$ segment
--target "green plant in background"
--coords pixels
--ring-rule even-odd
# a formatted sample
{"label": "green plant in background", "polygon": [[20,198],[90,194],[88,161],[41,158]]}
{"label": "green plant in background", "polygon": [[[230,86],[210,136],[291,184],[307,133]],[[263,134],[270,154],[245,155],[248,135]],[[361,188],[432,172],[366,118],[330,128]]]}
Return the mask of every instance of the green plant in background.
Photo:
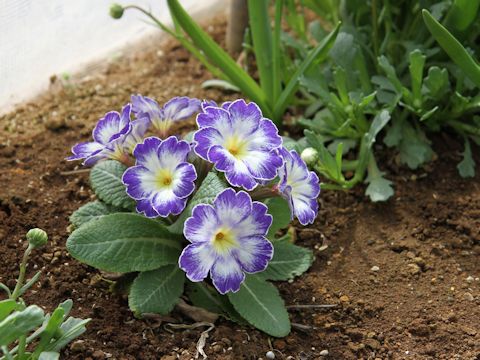
{"label": "green plant in background", "polygon": [[[27,263],[32,250],[45,245],[48,239],[46,232],[38,228],[29,230],[26,236],[29,243],[20,265],[20,271],[16,286],[12,292],[5,284],[0,283],[0,289],[4,290],[8,295],[7,299],[0,301],[0,348],[3,353],[0,360],[50,360],[59,359],[61,349],[74,339],[85,332],[85,326],[91,319],[82,320],[68,316],[73,304],[72,300],[67,300],[59,305],[51,315],[46,313],[37,305],[27,306],[21,297],[40,277],[41,272],[37,272],[31,279],[25,282]],[[29,344],[35,344],[31,348]]]}
{"label": "green plant in background", "polygon": [[[275,1],[274,18],[274,26],[270,26],[269,6],[270,2],[266,0],[248,0],[251,36],[259,78],[259,83],[241,67],[190,17],[177,0],[168,0],[167,3],[174,22],[174,29],[170,29],[159,21],[153,14],[135,5],[122,6],[117,4],[112,5],[110,13],[115,18],[120,18],[127,9],[136,9],[148,16],[161,29],[177,39],[188,50],[205,65],[212,75],[237,88],[259,106],[266,117],[271,118],[278,127],[282,127],[282,118],[285,111],[292,103],[299,86],[299,79],[304,73],[324,60],[335,39],[338,32],[338,24],[333,31],[309,48],[301,62],[297,62],[295,58],[285,62],[285,54],[281,52],[281,28],[284,11],[284,0]],[[290,64],[289,68],[285,68],[286,63]]]}
{"label": "green plant in background", "polygon": [[[480,121],[474,114],[478,111],[480,97],[473,83],[479,84],[478,66],[459,42],[439,30],[437,19],[442,18],[455,29],[457,36],[470,46],[469,51],[476,51],[474,39],[478,36],[480,28],[474,20],[478,18],[479,1],[375,1],[290,1],[297,7],[302,6],[314,11],[323,21],[315,20],[307,24],[298,24],[305,21],[305,16],[286,17],[293,32],[284,35],[284,43],[301,60],[305,53],[305,40],[314,37],[317,41],[325,36],[326,28],[340,20],[343,24],[326,61],[303,75],[301,79],[302,90],[308,90],[306,115],[298,120],[306,129],[307,143],[318,151],[319,158],[314,168],[334,184],[323,184],[325,188],[349,188],[362,180],[366,172],[369,185],[367,192],[373,201],[384,200],[393,194],[390,182],[382,177],[371,152],[365,151],[364,135],[378,134],[376,123],[384,126],[389,121],[383,141],[388,147],[396,147],[401,162],[414,170],[434,157],[427,134],[451,129],[465,139],[464,158],[458,167],[461,177],[474,176],[474,163],[469,140],[480,143]],[[422,21],[422,8],[429,8],[434,16],[423,15],[430,30],[437,24],[437,32],[432,32],[454,61],[453,63],[444,57]],[[356,153],[355,159],[342,162],[342,153],[350,158]],[[342,172],[352,172],[352,176],[346,181]],[[379,122],[380,115],[385,121]]]}

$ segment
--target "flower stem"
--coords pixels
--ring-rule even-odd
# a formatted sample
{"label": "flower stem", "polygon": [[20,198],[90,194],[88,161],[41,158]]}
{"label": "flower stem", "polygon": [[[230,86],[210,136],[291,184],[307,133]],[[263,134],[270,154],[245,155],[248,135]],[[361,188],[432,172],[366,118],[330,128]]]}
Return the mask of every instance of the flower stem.
{"label": "flower stem", "polygon": [[17,299],[20,295],[21,288],[23,287],[26,273],[27,262],[30,254],[32,250],[32,246],[30,244],[25,251],[22,260],[20,267],[20,271],[16,286],[10,298],[14,300],[18,300]]}

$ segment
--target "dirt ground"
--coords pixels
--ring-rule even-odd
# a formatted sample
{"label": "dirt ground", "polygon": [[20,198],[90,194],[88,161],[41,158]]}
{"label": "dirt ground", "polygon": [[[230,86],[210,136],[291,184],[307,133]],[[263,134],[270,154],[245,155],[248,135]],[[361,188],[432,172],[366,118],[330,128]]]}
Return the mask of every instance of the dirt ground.
{"label": "dirt ground", "polygon": [[[480,359],[480,195],[479,176],[472,180],[462,180],[455,169],[461,147],[457,139],[446,135],[435,138],[434,149],[439,157],[423,169],[412,172],[398,166],[393,154],[378,144],[377,151],[383,158],[381,166],[395,183],[395,195],[388,203],[372,204],[364,196],[362,186],[350,193],[324,192],[320,196],[321,210],[315,225],[307,228],[298,227],[297,242],[314,250],[316,259],[310,271],[291,284],[282,282],[280,289],[288,305],[336,304],[335,309],[290,309],[292,323],[303,325],[302,331],[298,326],[285,339],[274,339],[256,330],[220,320],[207,340],[206,351],[210,359],[266,359],[266,351],[273,350],[278,359]],[[80,167],[64,160],[73,144],[89,137],[94,123],[107,111],[120,108],[132,94],[139,93],[157,98],[161,103],[176,95],[222,100],[238,96],[199,88],[209,75],[187,52],[172,42],[135,55],[110,61],[104,70],[75,82],[64,82],[52,79],[52,90],[42,98],[0,118],[0,280],[13,288],[24,243],[24,234],[30,227],[42,227],[49,233],[51,241],[45,249],[36,251],[30,263],[29,276],[35,268],[44,270],[40,283],[25,299],[50,311],[67,297],[74,300],[73,316],[93,318],[81,340],[64,351],[64,359],[193,359],[201,329],[168,331],[156,321],[135,319],[128,308],[126,298],[110,292],[108,283],[100,278],[98,271],[72,259],[65,250],[69,214],[92,198],[87,173],[67,173]],[[222,20],[216,20],[208,29],[218,35],[225,29]],[[175,311],[167,321],[185,323],[192,322]]]}

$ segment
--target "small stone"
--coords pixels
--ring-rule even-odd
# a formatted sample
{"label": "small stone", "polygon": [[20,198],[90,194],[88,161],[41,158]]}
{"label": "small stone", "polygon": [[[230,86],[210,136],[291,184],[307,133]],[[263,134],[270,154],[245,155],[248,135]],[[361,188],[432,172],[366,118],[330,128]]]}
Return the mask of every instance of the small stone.
{"label": "small stone", "polygon": [[285,341],[281,340],[278,340],[274,341],[274,347],[277,349],[282,351],[283,350],[286,348],[286,345]]}
{"label": "small stone", "polygon": [[213,345],[212,348],[215,353],[220,353],[222,351],[223,347],[223,346],[217,343],[218,344]]}
{"label": "small stone", "polygon": [[474,301],[474,298],[472,294],[468,292],[464,293],[464,296],[463,296],[465,300],[470,301]]}
{"label": "small stone", "polygon": [[266,354],[266,358],[270,360],[271,360],[275,359],[275,355],[273,351],[268,351]]}
{"label": "small stone", "polygon": [[415,264],[412,263],[407,265],[408,269],[408,272],[412,275],[416,275],[420,273],[421,272],[421,268],[416,264]]}
{"label": "small stone", "polygon": [[468,276],[466,279],[466,280],[468,283],[472,283],[474,280],[473,276]]}
{"label": "small stone", "polygon": [[364,341],[365,345],[369,347],[374,350],[376,350],[380,348],[380,342],[378,340],[371,338],[369,338]]}
{"label": "small stone", "polygon": [[97,351],[94,351],[92,355],[93,359],[100,360],[106,359],[105,358],[105,354],[104,352],[100,350],[95,350]]}
{"label": "small stone", "polygon": [[74,352],[84,352],[86,348],[85,341],[81,340],[76,340],[78,341],[73,342],[70,346],[71,351]]}
{"label": "small stone", "polygon": [[377,272],[381,269],[377,266],[373,266],[370,270],[373,272]]}
{"label": "small stone", "polygon": [[340,301],[344,303],[349,303],[350,301],[349,297],[347,295],[343,295],[340,297]]}
{"label": "small stone", "polygon": [[327,356],[329,355],[329,351],[325,349],[321,351],[320,351],[319,355],[322,356]]}

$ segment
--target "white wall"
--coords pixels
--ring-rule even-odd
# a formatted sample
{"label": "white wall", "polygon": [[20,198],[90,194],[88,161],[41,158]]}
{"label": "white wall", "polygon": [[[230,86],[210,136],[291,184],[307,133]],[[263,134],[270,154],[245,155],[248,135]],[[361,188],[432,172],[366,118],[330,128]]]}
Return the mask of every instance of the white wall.
{"label": "white wall", "polygon": [[[139,5],[145,8],[151,8],[156,16],[166,23],[170,24],[170,18],[165,0],[32,0],[0,0],[0,113],[13,105],[30,98],[47,88],[50,76],[54,74],[73,73],[93,61],[106,57],[114,51],[136,41],[149,34],[161,31],[141,20],[146,20],[144,15],[135,10],[126,11],[122,19],[114,20],[109,15],[109,6],[114,2]],[[213,9],[220,0],[181,0],[182,4],[190,14],[205,13],[205,9]]]}

